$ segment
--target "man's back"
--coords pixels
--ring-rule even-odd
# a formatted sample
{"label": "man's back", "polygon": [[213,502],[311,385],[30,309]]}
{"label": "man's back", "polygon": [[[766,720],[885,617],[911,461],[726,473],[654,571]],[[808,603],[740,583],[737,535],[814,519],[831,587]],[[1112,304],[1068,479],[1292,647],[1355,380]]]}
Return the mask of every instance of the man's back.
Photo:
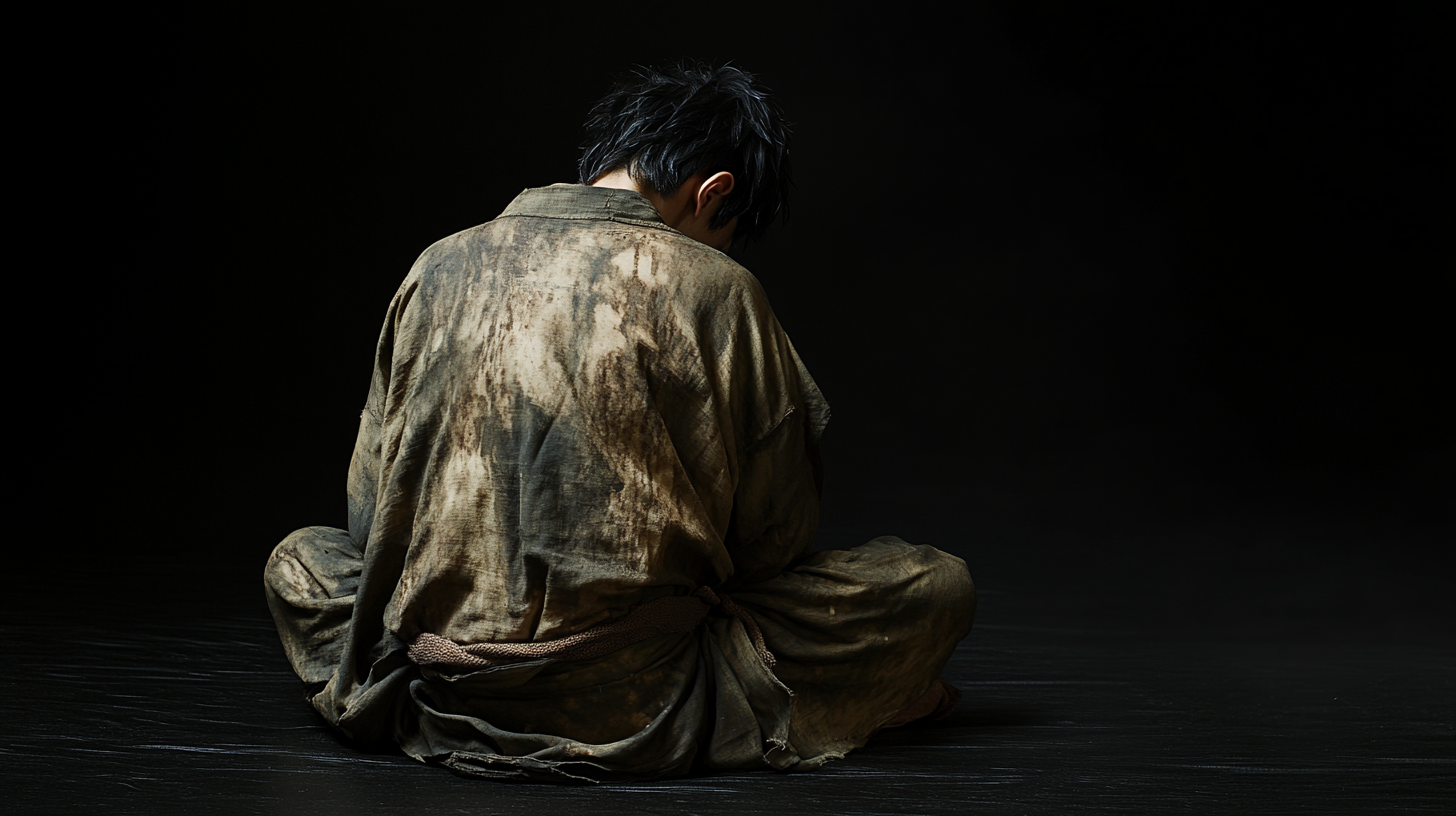
{"label": "man's back", "polygon": [[524,192],[498,219],[438,242],[423,253],[390,306],[350,479],[350,529],[356,541],[407,551],[384,622],[407,639],[425,631],[461,642],[546,640],[570,635],[654,598],[765,570],[772,575],[812,549],[818,502],[811,450],[828,411],[751,275],[725,256],[666,228],[648,201],[629,191],[559,184]]}
{"label": "man's back", "polygon": [[579,183],[527,190],[498,219],[430,246],[415,264],[386,315],[349,476],[349,529],[303,527],[277,545],[264,572],[267,595],[285,650],[317,710],[338,730],[363,742],[392,742],[410,755],[468,775],[559,780],[657,778],[694,770],[810,769],[860,746],[878,729],[948,712],[958,694],[937,675],[970,626],[976,598],[963,561],[886,535],[849,551],[812,552],[821,481],[816,448],[829,411],[752,277],[720,251],[761,234],[785,209],[789,175],[786,124],[752,76],[732,67],[680,66],[619,85],[592,110]]}

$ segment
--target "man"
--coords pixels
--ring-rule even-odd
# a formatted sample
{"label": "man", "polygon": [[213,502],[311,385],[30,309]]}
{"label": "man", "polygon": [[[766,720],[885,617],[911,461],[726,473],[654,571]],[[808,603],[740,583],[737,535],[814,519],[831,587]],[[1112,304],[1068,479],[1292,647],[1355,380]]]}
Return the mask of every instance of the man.
{"label": "man", "polygon": [[751,275],[723,254],[735,241],[757,239],[784,209],[789,180],[788,129],[764,90],[742,70],[699,65],[638,72],[592,110],[579,183],[526,190],[496,220],[445,239],[423,252],[389,305],[349,475],[349,529],[299,529],[276,548],[266,568],[267,595],[287,654],[325,720],[358,741],[397,743],[406,753],[468,775],[556,780],[643,779],[722,769],[808,770],[861,745],[878,729],[948,712],[958,694],[937,676],[971,623],[975,593],[962,560],[887,536],[850,551],[812,553],[821,479],[817,444],[830,412]]}

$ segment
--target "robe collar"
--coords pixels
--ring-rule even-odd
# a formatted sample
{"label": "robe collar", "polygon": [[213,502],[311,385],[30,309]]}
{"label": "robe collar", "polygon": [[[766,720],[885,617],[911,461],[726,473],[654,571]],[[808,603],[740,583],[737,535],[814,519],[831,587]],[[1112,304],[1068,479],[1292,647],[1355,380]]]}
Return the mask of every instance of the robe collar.
{"label": "robe collar", "polygon": [[500,217],[523,216],[569,219],[608,220],[670,230],[650,201],[636,191],[574,184],[554,184],[547,187],[525,189],[511,202]]}

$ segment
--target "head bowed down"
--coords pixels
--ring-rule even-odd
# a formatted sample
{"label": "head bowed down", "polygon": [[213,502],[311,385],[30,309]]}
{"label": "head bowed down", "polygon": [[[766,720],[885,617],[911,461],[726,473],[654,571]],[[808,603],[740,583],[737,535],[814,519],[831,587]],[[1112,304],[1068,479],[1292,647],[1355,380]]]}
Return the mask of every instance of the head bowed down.
{"label": "head bowed down", "polygon": [[727,64],[716,69],[698,61],[657,69],[638,66],[593,107],[584,127],[587,135],[579,165],[580,182],[588,185],[612,171],[625,169],[634,181],[665,197],[671,197],[691,176],[726,171],[734,177],[733,189],[711,221],[715,229],[739,218],[734,238],[745,244],[761,238],[775,219],[788,217],[787,192],[792,183],[788,148],[790,131],[775,101],[753,75]]}

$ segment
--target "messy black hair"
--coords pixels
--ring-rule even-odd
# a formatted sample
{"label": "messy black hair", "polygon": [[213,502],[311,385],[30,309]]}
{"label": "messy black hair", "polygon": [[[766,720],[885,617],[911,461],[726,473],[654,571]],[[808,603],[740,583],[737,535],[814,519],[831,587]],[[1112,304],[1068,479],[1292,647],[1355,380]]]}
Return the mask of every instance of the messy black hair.
{"label": "messy black hair", "polygon": [[730,65],[713,68],[702,62],[682,63],[657,69],[637,66],[630,75],[617,81],[610,92],[594,105],[584,126],[587,135],[579,165],[580,182],[586,185],[611,172],[625,167],[634,181],[665,197],[670,197],[695,173],[731,172],[736,183],[709,225],[716,230],[738,216],[734,239],[744,244],[759,239],[778,216],[788,217],[787,193],[792,180],[788,146],[790,132],[776,103],[755,76]]}

